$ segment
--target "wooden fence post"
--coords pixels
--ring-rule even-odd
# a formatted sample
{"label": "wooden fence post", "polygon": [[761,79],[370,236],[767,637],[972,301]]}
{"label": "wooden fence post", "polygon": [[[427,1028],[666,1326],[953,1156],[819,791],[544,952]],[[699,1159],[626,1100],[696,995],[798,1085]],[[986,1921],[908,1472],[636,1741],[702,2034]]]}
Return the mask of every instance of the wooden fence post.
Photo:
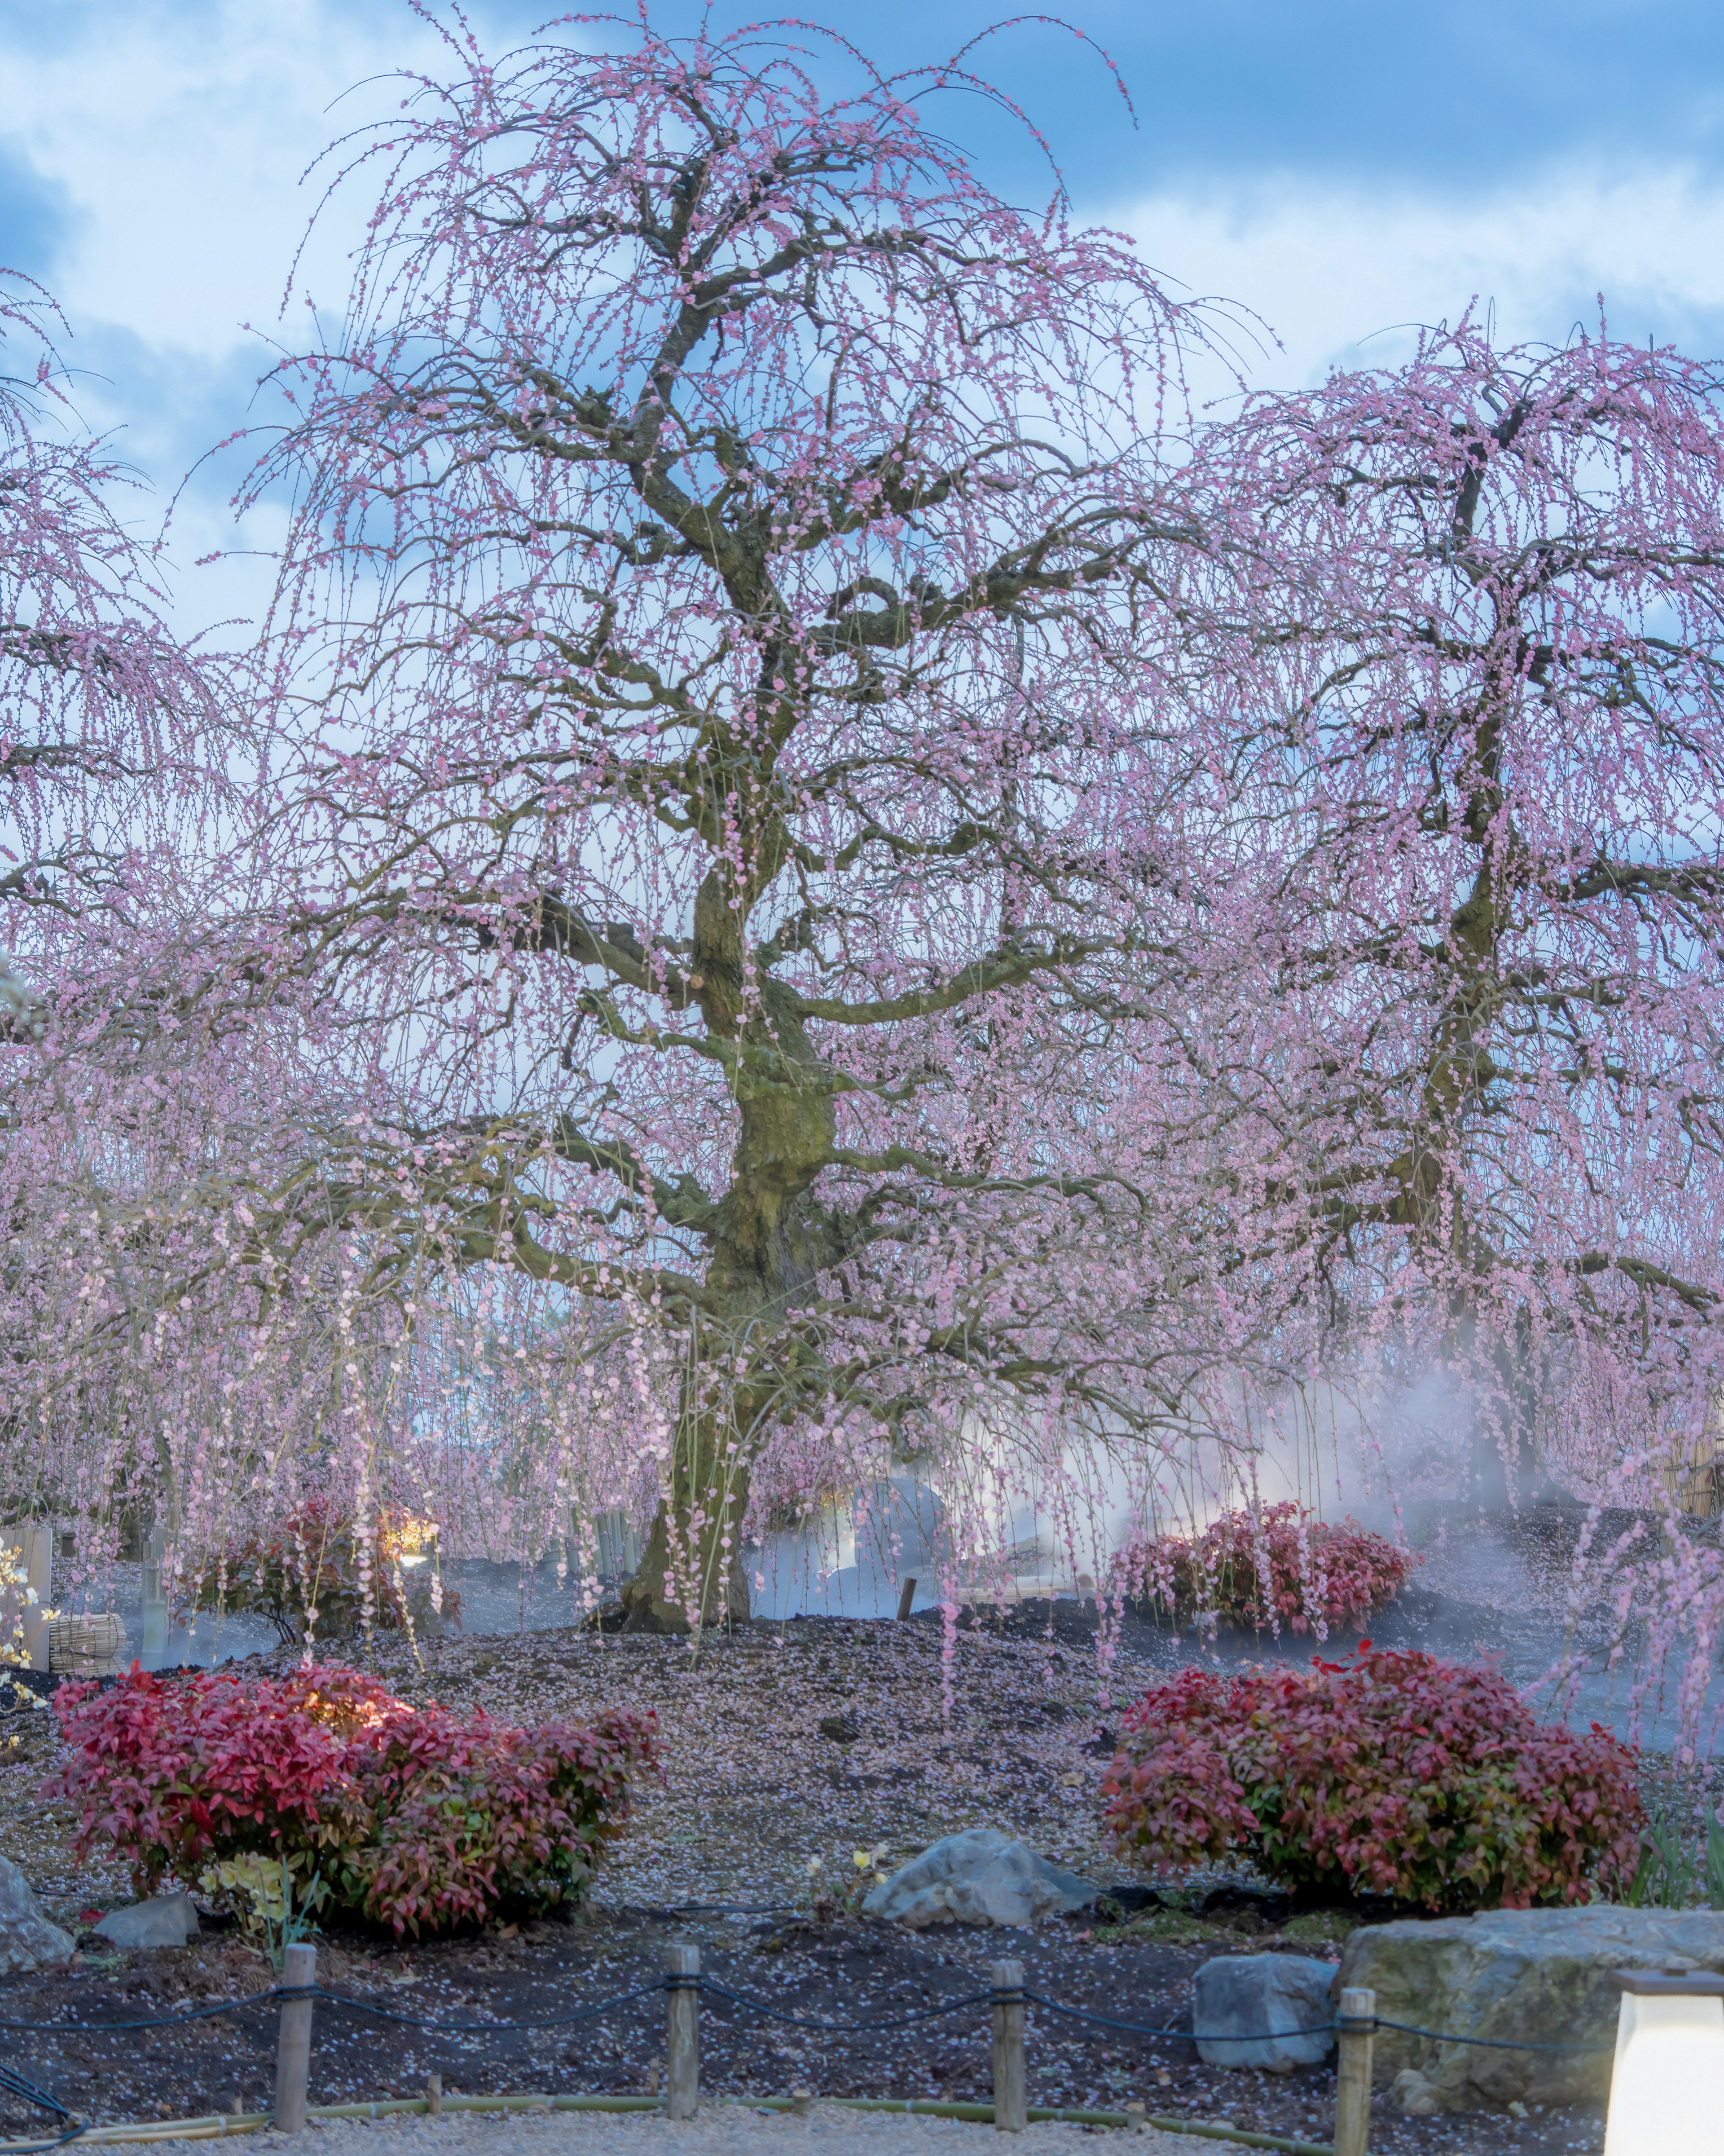
{"label": "wooden fence post", "polygon": [[[280,2010],[273,2125],[281,2133],[294,2134],[304,2128],[306,2112],[313,2001],[308,1998],[282,2000]],[[316,1947],[303,1943],[287,1946],[284,1955],[283,1988],[292,1989],[312,1988],[316,1982]]]}
{"label": "wooden fence post", "polygon": [[443,2106],[443,2092],[441,2073],[432,2073],[427,2076],[426,2087],[427,2112],[428,2116],[441,2116]]}
{"label": "wooden fence post", "polygon": [[1018,1960],[1001,1960],[992,1964],[989,1974],[993,1998],[993,2075],[994,2125],[997,2130],[1021,2131],[1027,2126],[1024,2043],[1024,1964]]}
{"label": "wooden fence post", "polygon": [[700,1954],[698,1948],[685,1944],[671,1944],[667,1953],[667,2054],[665,2114],[672,2121],[695,2118],[698,2106],[700,2063],[698,2004]]}
{"label": "wooden fence post", "polygon": [[1334,2146],[1335,2156],[1368,2156],[1369,2127],[1376,2005],[1374,1989],[1349,1988],[1342,1990],[1337,2016],[1337,2089]]}
{"label": "wooden fence post", "polygon": [[898,1620],[901,1622],[909,1620],[917,1584],[916,1578],[910,1577],[904,1579],[897,1613]]}

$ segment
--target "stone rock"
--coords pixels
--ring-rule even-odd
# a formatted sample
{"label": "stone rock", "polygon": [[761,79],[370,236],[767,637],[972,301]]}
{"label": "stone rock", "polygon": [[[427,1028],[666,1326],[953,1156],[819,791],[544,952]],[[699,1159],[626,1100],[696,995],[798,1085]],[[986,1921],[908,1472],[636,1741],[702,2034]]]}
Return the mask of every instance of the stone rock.
{"label": "stone rock", "polygon": [[93,1928],[116,1945],[134,1949],[182,1946],[198,1936],[200,1928],[197,1910],[186,1893],[159,1895],[149,1900],[110,1912]]}
{"label": "stone rock", "polygon": [[942,1838],[873,1890],[863,1902],[863,1912],[916,1929],[952,1921],[981,1925],[1024,1926],[1086,1907],[1098,1898],[1098,1887],[1055,1866],[998,1830],[986,1827]]}
{"label": "stone rock", "polygon": [[1437,2115],[1441,2107],[1438,2097],[1425,2076],[1414,2069],[1406,2067],[1396,2075],[1390,2089],[1391,2101],[1405,2116],[1424,2117]]}
{"label": "stone rock", "polygon": [[853,1743],[861,1736],[861,1723],[854,1708],[848,1708],[838,1714],[822,1717],[818,1725],[820,1733],[830,1740],[843,1743]]}
{"label": "stone rock", "polygon": [[1339,1984],[1373,1989],[1379,2017],[1439,2032],[1530,2044],[1601,2046],[1598,2051],[1485,2050],[1380,2030],[1375,2041],[1374,2075],[1406,2108],[1431,2112],[1506,2107],[1511,2103],[1599,2104],[1608,2090],[1620,1996],[1609,1975],[1614,1969],[1701,1970],[1724,1975],[1724,1914],[1696,1911],[1671,1912],[1596,1905],[1583,1907],[1489,1912],[1472,1917],[1395,1922],[1355,1929],[1344,1948]]}
{"label": "stone rock", "polygon": [[65,1960],[74,1951],[73,1938],[47,1918],[24,1876],[11,1861],[0,1856],[0,1977],[22,1974]]}
{"label": "stone rock", "polygon": [[[1324,2025],[1333,2020],[1334,1964],[1304,1956],[1270,1953],[1215,1958],[1200,1965],[1193,1981],[1193,2028],[1199,2056],[1207,2064],[1229,2068],[1246,2067],[1284,2073],[1322,2063],[1335,2046],[1335,2037]],[[1259,2041],[1218,2041],[1249,2036],[1261,2031],[1281,2032]]]}

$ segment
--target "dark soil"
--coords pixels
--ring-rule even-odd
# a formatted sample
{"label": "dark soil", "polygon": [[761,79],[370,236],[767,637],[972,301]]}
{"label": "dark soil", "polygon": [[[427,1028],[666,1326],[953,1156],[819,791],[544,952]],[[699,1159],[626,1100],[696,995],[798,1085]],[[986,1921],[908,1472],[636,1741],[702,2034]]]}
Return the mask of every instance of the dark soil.
{"label": "dark soil", "polygon": [[[1115,1928],[1070,1920],[1029,1933],[909,1934],[852,1917],[782,1913],[688,1915],[610,1910],[465,1940],[397,1948],[355,1938],[322,1942],[319,1981],[398,2016],[498,2023],[567,2014],[656,1979],[671,1938],[696,1941],[712,1981],[812,2020],[887,2020],[985,1988],[988,1961],[1005,1952],[1024,1959],[1029,1989],[1065,2005],[1162,2028],[1188,2028],[1191,1976],[1214,1953],[1315,1949],[1311,1926],[1291,1940],[1269,1927],[1248,1897],[1208,1916],[1150,1911]],[[91,2121],[197,2116],[230,2108],[267,2109],[273,2078],[275,2010],[263,2004],[183,2025],[103,2033],[100,2023],[182,2013],[199,2004],[264,1990],[271,1979],[262,1958],[233,1935],[211,1932],[191,1948],[130,1956],[83,1953],[69,1971],[0,1985],[0,2017],[49,2027],[10,2035],[8,2063]],[[464,2033],[430,2031],[320,2002],[315,2025],[311,2100],[331,2102],[417,2094],[434,2071],[449,2092],[656,2092],[663,2067],[664,2000],[651,1996],[575,2026]],[[1138,2037],[1060,2019],[1042,2010],[1030,2017],[1029,2101],[1110,2109],[1141,2100],[1153,2112],[1326,2142],[1332,2130],[1333,2072],[1324,2068],[1280,2076],[1203,2066],[1188,2041]],[[701,2008],[703,2088],[753,2095],[807,2087],[826,2095],[913,2096],[987,2101],[990,2090],[986,2005],[875,2035],[833,2035],[786,2025],[711,1995]],[[1371,2140],[1377,2156],[1436,2156],[1436,2152],[1597,2152],[1603,2120],[1592,2112],[1409,2121],[1379,2104]],[[0,2102],[0,2127],[11,2134],[39,2130],[43,2122],[9,2097]]]}

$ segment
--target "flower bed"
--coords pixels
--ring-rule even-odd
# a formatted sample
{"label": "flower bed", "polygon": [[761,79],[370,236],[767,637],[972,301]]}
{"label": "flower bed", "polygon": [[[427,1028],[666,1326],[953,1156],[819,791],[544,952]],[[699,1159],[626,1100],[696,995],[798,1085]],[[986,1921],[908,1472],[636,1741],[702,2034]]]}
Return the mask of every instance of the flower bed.
{"label": "flower bed", "polygon": [[626,1823],[630,1773],[654,1759],[653,1715],[607,1712],[588,1726],[552,1721],[531,1730],[404,1705],[368,1676],[313,1666],[278,1679],[245,1681],[213,1671],[167,1681],[136,1670],[110,1691],[64,1686],[54,1698],[69,1755],[44,1791],[77,1807],[79,1852],[101,1840],[131,1862],[137,1891],[150,1894],[169,1872],[188,1884],[256,1856],[286,1866],[291,1901],[305,1914],[341,1909],[415,1936],[511,1910],[536,1913],[586,1893],[603,1845]]}
{"label": "flower bed", "polygon": [[1220,1676],[1193,1669],[1152,1689],[1122,1721],[1121,1748],[1102,1784],[1105,1819],[1117,1848],[1147,1865],[1179,1870],[1243,1855],[1269,1878],[1318,1898],[1370,1893],[1435,1912],[1585,1901],[1628,1889],[1639,1859],[1643,1814],[1636,1784],[1636,1755],[1596,1725],[1585,1735],[1537,1720],[1511,1685],[1493,1671],[1442,1661],[1425,1653],[1373,1650],[1366,1641],[1353,1661]]}

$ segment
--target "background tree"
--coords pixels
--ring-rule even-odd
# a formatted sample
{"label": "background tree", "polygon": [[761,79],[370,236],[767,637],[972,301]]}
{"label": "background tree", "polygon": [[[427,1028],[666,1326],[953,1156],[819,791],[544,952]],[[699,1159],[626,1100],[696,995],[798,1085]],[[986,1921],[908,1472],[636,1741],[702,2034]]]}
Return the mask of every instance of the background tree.
{"label": "background tree", "polygon": [[1663,1501],[1656,1466],[1709,1431],[1719,1388],[1721,956],[1724,956],[1724,410],[1717,369],[1578,334],[1568,347],[1501,349],[1471,321],[1424,336],[1408,364],[1333,378],[1309,395],[1260,398],[1207,434],[1190,483],[1211,566],[1201,610],[1230,640],[1190,713],[1213,741],[1211,813],[1235,836],[1207,886],[1221,966],[1244,993],[1207,1074],[1252,1173],[1238,1183],[1240,1252],[1321,1315],[1319,1367],[1384,1357],[1409,1389],[1428,1371],[1467,1391],[1485,1441],[1475,1463],[1433,1460],[1433,1479],[1498,1499],[1536,1452],[1568,1487],[1613,1502]]}
{"label": "background tree", "polygon": [[[58,321],[49,297],[26,279],[0,271],[0,1335],[8,1368],[3,1471],[8,1517],[39,1500],[44,1486],[97,1504],[110,1494],[111,1478],[91,1471],[89,1425],[100,1418],[102,1362],[136,1345],[137,1313],[100,1254],[136,1234],[122,1195],[169,1097],[154,1076],[139,1091],[149,1050],[201,994],[194,904],[181,872],[221,824],[233,734],[222,671],[173,633],[156,558],[120,519],[131,475],[79,420],[69,375],[49,339]],[[172,1175],[182,1184],[198,1174],[195,1148]]]}

